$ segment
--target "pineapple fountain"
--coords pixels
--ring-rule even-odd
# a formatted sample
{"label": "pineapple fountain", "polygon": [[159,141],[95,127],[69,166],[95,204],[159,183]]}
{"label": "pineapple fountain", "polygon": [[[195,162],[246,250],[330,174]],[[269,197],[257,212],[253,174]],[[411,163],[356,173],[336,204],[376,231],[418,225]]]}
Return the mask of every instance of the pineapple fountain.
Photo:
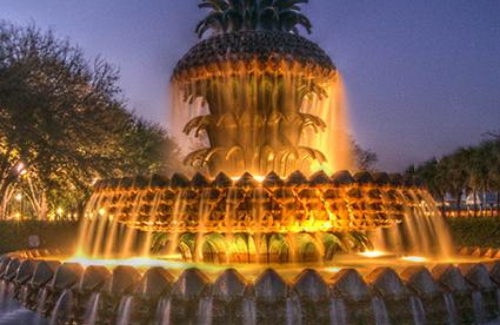
{"label": "pineapple fountain", "polygon": [[0,302],[13,299],[48,319],[51,324],[249,324],[330,324],[334,325],[363,324],[385,325],[392,324],[480,324],[498,316],[500,299],[500,264],[495,264],[496,251],[473,251],[474,257],[460,256],[453,247],[446,226],[432,198],[418,180],[384,173],[348,172],[350,162],[341,77],[328,55],[317,45],[298,34],[300,26],[310,32],[312,23],[300,12],[302,0],[203,0],[199,7],[211,10],[196,28],[201,38],[207,31],[213,34],[193,47],[177,64],[171,79],[175,125],[185,125],[183,132],[204,138],[207,146],[187,155],[185,163],[200,171],[190,178],[182,174],[143,176],[97,181],[82,224],[76,253],[35,251],[17,252],[2,257],[0,261]]}

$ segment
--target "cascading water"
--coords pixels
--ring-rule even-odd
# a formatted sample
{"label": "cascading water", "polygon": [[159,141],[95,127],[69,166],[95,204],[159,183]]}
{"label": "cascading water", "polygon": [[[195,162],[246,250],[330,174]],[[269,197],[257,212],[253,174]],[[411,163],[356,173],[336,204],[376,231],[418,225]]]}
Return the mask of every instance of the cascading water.
{"label": "cascading water", "polygon": [[53,325],[66,324],[70,321],[70,318],[72,314],[73,304],[73,295],[71,290],[65,289],[60,295],[50,316],[49,325]]}
{"label": "cascading water", "polygon": [[116,325],[129,325],[131,320],[131,316],[133,305],[133,296],[124,296],[121,301],[118,309]]}
{"label": "cascading water", "polygon": [[167,298],[162,299],[158,306],[156,317],[154,324],[157,325],[170,325],[171,309],[172,308],[171,303],[171,298],[169,297],[165,297]]}
{"label": "cascading water", "polygon": [[212,325],[213,317],[213,297],[204,297],[200,299],[198,310],[198,320],[197,324],[200,325]]}
{"label": "cascading water", "polygon": [[49,293],[48,288],[44,287],[46,288],[44,288],[38,292],[37,299],[37,307],[36,312],[40,315],[42,315],[45,310],[46,301]]}
{"label": "cascading water", "polygon": [[332,298],[330,304],[330,325],[348,325],[347,320],[346,308],[345,304],[343,300],[339,298]]}
{"label": "cascading water", "polygon": [[377,229],[372,239],[376,249],[390,254],[418,256],[448,260],[452,255],[452,245],[445,222],[439,214],[432,199],[424,189],[415,186],[389,182],[401,182],[396,175],[391,178],[386,174],[356,173],[353,178],[348,172],[339,172],[330,177],[325,172],[316,172],[309,180],[298,171],[284,180],[272,173],[259,182],[248,173],[234,181],[222,174],[211,180],[198,173],[190,180],[182,175],[176,174],[169,180],[157,177],[114,180],[109,184],[99,183],[86,213],[89,218],[82,226],[87,228],[79,242],[91,245],[78,250],[88,256],[100,258],[151,256],[150,249],[153,231],[164,232],[164,254],[198,262],[202,261],[214,263],[278,263],[315,262],[331,260],[340,236]]}
{"label": "cascading water", "polygon": [[247,297],[243,299],[242,310],[242,317],[243,325],[257,325],[256,303],[254,298],[250,297]]}
{"label": "cascading water", "polygon": [[386,305],[384,301],[380,298],[378,297],[374,297],[371,302],[373,313],[375,324],[376,325],[391,325],[388,314]]}
{"label": "cascading water", "polygon": [[442,261],[446,261],[454,256],[453,250],[453,245],[450,233],[443,216],[438,209],[434,200],[427,192],[421,191],[418,197],[411,191],[399,191],[401,196],[406,198],[404,218],[401,224],[395,226],[390,228],[381,228],[376,230],[372,236],[372,240],[375,250],[405,255],[437,257]]}
{"label": "cascading water", "polygon": [[453,296],[451,293],[445,293],[444,292],[443,297],[445,303],[447,314],[448,325],[458,325],[459,321],[458,319],[458,315]]}
{"label": "cascading water", "polygon": [[497,304],[497,307],[500,311],[500,289],[498,289],[495,291],[495,295]]}
{"label": "cascading water", "polygon": [[[345,169],[351,166],[351,152],[343,83],[339,75],[324,79],[318,74],[315,79],[305,78],[304,73],[296,68],[279,70],[274,73],[256,71],[253,67],[248,68],[244,64],[237,70],[220,70],[219,74],[201,81],[174,79],[171,91],[173,95],[172,112],[172,128],[181,140],[181,132],[188,133],[194,132],[196,137],[206,136],[211,148],[197,150],[187,157],[187,163],[206,169],[213,175],[222,170],[231,176],[240,176],[242,169],[262,176],[273,170],[284,177],[297,169],[309,173],[322,169],[332,171]],[[187,125],[183,130],[178,128],[182,125]]]}
{"label": "cascading water", "polygon": [[101,294],[97,292],[92,294],[88,302],[88,303],[84,316],[83,323],[86,325],[96,325],[96,323],[99,311],[99,306],[101,298]]}
{"label": "cascading water", "polygon": [[410,306],[412,313],[414,321],[414,325],[426,325],[427,323],[425,310],[422,301],[419,297],[414,296],[410,296]]}
{"label": "cascading water", "polygon": [[5,281],[1,280],[0,281],[0,308],[5,303],[6,299],[6,285]]}
{"label": "cascading water", "polygon": [[292,295],[286,299],[286,324],[289,325],[302,325],[302,313],[301,302],[298,296]]}
{"label": "cascading water", "polygon": [[472,294],[472,300],[474,312],[474,317],[477,324],[481,324],[485,322],[486,320],[486,314],[483,297],[481,292],[475,290]]}

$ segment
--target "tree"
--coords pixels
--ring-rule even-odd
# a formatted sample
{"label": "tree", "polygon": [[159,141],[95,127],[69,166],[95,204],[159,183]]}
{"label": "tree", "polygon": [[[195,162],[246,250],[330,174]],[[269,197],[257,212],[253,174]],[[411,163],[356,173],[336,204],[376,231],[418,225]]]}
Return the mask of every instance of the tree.
{"label": "tree", "polygon": [[378,157],[376,153],[370,150],[363,149],[354,139],[351,139],[351,150],[355,168],[362,171],[371,171],[374,169],[375,165],[378,161]]}
{"label": "tree", "polygon": [[[439,160],[433,159],[426,162],[415,168],[415,174],[426,182],[429,190],[435,197],[438,197],[444,201],[444,196],[448,193],[452,195],[456,201],[457,208],[460,206],[461,198],[464,193],[473,195],[474,203],[474,215],[477,215],[478,207],[477,196],[481,194],[482,207],[486,206],[485,193],[492,191],[497,191],[497,213],[500,213],[500,140],[488,140],[474,147],[460,148],[451,154],[446,156]],[[484,216],[485,209],[483,207],[482,211]]]}
{"label": "tree", "polygon": [[[99,58],[91,63],[85,59],[81,50],[73,46],[67,41],[58,40],[51,32],[43,32],[33,26],[22,28],[6,23],[0,23],[0,202],[5,202],[9,188],[29,179],[32,184],[28,188],[34,202],[39,202],[39,212],[42,217],[47,215],[49,198],[52,202],[65,200],[82,202],[89,190],[92,180],[96,178],[118,176],[131,172],[155,171],[163,169],[159,154],[152,154],[153,143],[167,144],[170,140],[165,132],[158,127],[139,120],[126,110],[117,84],[118,74],[114,68]],[[175,150],[174,145],[170,143],[170,149]]]}
{"label": "tree", "polygon": [[500,215],[500,139],[493,142],[491,149],[491,165],[489,169],[489,173],[488,177],[490,181],[490,185],[492,190],[496,191],[497,195],[496,196],[496,210],[499,217]]}
{"label": "tree", "polygon": [[126,128],[119,147],[121,151],[119,156],[123,157],[123,163],[119,169],[126,171],[130,175],[142,175],[159,174],[170,175],[179,172],[186,171],[186,167],[182,164],[181,158],[181,154],[179,146],[162,126],[131,115],[130,121]]}

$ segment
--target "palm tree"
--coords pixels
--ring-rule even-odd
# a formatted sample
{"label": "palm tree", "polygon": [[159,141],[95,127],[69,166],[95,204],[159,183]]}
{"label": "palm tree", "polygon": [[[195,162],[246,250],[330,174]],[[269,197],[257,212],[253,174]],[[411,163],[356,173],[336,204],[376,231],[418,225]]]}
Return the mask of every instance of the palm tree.
{"label": "palm tree", "polygon": [[455,199],[457,211],[457,216],[460,217],[461,215],[461,202],[462,196],[467,187],[467,181],[469,177],[467,169],[465,167],[465,161],[467,161],[468,152],[462,150],[458,150],[454,155],[443,158],[440,162],[440,168],[442,168],[444,173],[444,177],[447,181],[448,193],[450,193]]}
{"label": "palm tree", "polygon": [[491,154],[491,160],[492,158],[491,167],[489,173],[489,177],[491,181],[491,188],[497,191],[496,208],[497,216],[500,217],[500,140],[498,140],[493,142],[494,144]]}
{"label": "palm tree", "polygon": [[473,216],[477,217],[478,207],[477,197],[481,190],[483,182],[481,177],[482,173],[481,172],[483,168],[480,157],[482,152],[476,148],[462,148],[455,154],[453,159],[461,159],[460,163],[463,168],[467,172],[466,191],[467,194],[472,194],[473,198]]}
{"label": "palm tree", "polygon": [[426,162],[415,168],[414,173],[419,177],[425,181],[429,190],[434,197],[443,198],[448,193],[454,197],[458,208],[460,204],[462,193],[472,193],[474,201],[474,216],[477,216],[478,206],[477,197],[481,193],[482,206],[486,205],[485,198],[485,194],[490,191],[496,191],[497,195],[496,204],[497,215],[500,217],[500,140],[496,139],[495,140],[485,141],[476,147],[461,148],[450,155],[446,156],[440,160],[433,159]]}
{"label": "palm tree", "polygon": [[497,195],[496,202],[496,208],[497,216],[500,216],[500,140],[496,140],[494,141],[489,141],[484,143],[484,155],[487,161],[487,176],[486,174],[487,182],[487,186],[489,191],[496,191]]}
{"label": "palm tree", "polygon": [[299,4],[308,2],[308,0],[203,0],[199,5],[200,8],[206,8],[210,10],[209,14],[197,24],[196,31],[200,38],[210,29],[215,34],[219,34],[229,32],[236,32],[244,30],[259,30],[278,31],[297,34],[299,33],[298,26],[301,26],[311,33],[312,25],[308,18],[304,15],[300,13],[301,9]]}
{"label": "palm tree", "polygon": [[433,158],[419,166],[414,170],[413,174],[425,182],[428,190],[434,198],[439,199],[440,202],[442,202],[441,207],[441,212],[443,216],[446,216],[446,212],[445,199],[449,186],[448,182],[446,178],[447,171],[443,168],[443,164],[435,158]]}

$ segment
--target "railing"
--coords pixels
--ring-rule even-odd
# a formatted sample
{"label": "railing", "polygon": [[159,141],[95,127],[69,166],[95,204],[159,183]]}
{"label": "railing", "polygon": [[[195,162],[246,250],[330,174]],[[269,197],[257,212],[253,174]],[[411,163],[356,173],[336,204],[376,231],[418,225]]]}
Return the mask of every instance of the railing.
{"label": "railing", "polygon": [[444,213],[445,217],[449,218],[464,217],[475,217],[479,218],[486,217],[500,217],[500,210],[495,208],[492,208],[488,209],[479,210],[467,209],[463,209],[459,211],[460,210],[454,209],[447,209]]}

